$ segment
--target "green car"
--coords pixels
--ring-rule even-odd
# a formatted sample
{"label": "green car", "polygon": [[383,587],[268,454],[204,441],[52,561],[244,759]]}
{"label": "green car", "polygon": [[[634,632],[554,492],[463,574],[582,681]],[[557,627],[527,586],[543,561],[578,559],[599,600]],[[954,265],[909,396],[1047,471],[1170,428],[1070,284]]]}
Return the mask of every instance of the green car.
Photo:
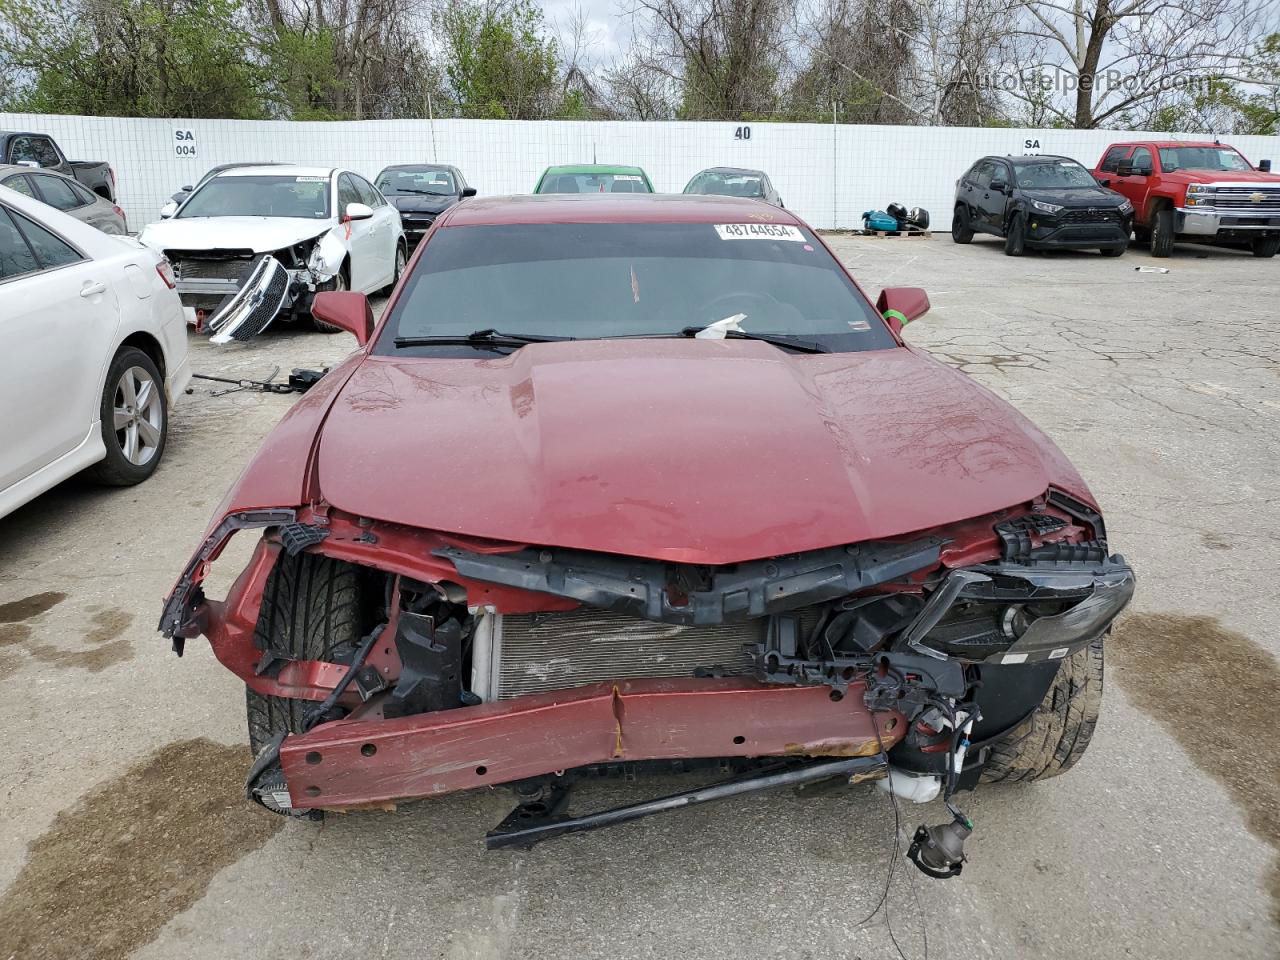
{"label": "green car", "polygon": [[647,175],[640,167],[600,164],[554,166],[548,167],[541,176],[534,190],[534,194],[569,193],[655,193]]}

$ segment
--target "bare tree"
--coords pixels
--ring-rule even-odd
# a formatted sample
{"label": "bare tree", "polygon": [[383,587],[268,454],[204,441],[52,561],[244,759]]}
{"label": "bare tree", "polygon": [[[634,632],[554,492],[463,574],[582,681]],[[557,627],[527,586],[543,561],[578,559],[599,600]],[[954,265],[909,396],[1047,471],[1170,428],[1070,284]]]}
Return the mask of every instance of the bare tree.
{"label": "bare tree", "polygon": [[773,112],[778,107],[781,84],[790,62],[786,31],[791,19],[794,0],[632,0],[629,9],[638,42],[631,70],[655,74],[680,87],[679,115],[690,118],[732,118]]}
{"label": "bare tree", "polygon": [[1028,54],[1020,65],[1020,71],[1043,83],[1020,86],[1007,92],[1026,103],[1034,102],[1057,120],[1085,129],[1124,119],[1160,99],[1161,94],[1192,78],[1253,81],[1248,66],[1274,7],[1274,0],[1015,0],[1009,14],[1017,19],[1017,33],[1029,42]]}

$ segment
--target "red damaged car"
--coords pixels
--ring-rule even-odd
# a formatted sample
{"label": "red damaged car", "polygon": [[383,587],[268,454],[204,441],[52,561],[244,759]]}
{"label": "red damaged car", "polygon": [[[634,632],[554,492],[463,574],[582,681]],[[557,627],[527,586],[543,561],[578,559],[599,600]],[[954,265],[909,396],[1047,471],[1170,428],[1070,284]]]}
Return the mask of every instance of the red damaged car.
{"label": "red damaged car", "polygon": [[[246,793],[273,811],[298,816],[373,807],[480,786],[512,785],[518,806],[488,837],[489,846],[520,846],[685,805],[787,784],[877,778],[894,794],[924,801],[943,794],[955,821],[918,831],[910,856],[935,877],[956,874],[971,824],[950,798],[982,781],[1043,779],[1069,769],[1086,750],[1100,709],[1104,636],[1134,590],[1132,569],[1109,550],[1099,506],[1063,454],[1025,418],[967,377],[901,342],[900,327],[930,307],[921,289],[885,289],[874,306],[818,235],[787,211],[740,198],[601,195],[472,199],[447,211],[428,234],[377,325],[363,294],[319,294],[316,315],[355,334],[361,349],[326,375],[283,419],[227,497],[166,603],[160,627],[181,654],[185,639],[206,635],[218,660],[245,681],[252,757]],[[724,781],[618,809],[570,815],[567,790],[584,775],[673,766],[723,768]],[[230,536],[249,528],[261,539],[224,600],[205,598],[200,584]]]}

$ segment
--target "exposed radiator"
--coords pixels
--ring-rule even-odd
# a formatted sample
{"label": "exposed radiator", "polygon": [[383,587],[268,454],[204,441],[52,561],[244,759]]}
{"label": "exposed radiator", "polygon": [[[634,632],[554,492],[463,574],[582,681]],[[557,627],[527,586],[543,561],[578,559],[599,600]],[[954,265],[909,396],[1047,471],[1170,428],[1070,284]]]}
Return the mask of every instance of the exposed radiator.
{"label": "exposed radiator", "polygon": [[486,629],[477,631],[476,645],[489,644],[489,658],[477,649],[477,675],[472,679],[475,690],[484,700],[498,700],[603,681],[636,677],[688,677],[699,667],[718,667],[726,675],[750,674],[753,665],[745,645],[761,643],[766,620],[699,626],[683,626],[667,624],[591,609],[566,612],[491,616]]}

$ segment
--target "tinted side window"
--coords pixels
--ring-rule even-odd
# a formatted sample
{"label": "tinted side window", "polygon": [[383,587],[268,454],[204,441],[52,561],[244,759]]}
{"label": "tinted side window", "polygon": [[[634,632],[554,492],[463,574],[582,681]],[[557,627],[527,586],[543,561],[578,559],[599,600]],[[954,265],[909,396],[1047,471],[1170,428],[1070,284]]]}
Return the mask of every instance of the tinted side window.
{"label": "tinted side window", "polygon": [[340,211],[340,216],[345,216],[347,204],[363,202],[349,174],[342,174],[339,179],[338,192]]}
{"label": "tinted side window", "polygon": [[385,201],[377,191],[364,179],[356,175],[352,175],[356,190],[360,197],[360,201],[373,208],[383,205]]}
{"label": "tinted side window", "polygon": [[43,167],[50,167],[57,166],[60,161],[58,154],[49,138],[38,136],[21,136],[14,138],[11,144],[10,162],[34,162]]}
{"label": "tinted side window", "polygon": [[1014,182],[1010,168],[1006,164],[994,161],[991,165],[991,173],[990,180],[994,182],[995,180],[1003,181],[1006,186]]}
{"label": "tinted side window", "polygon": [[3,181],[2,185],[34,199],[37,199],[27,177],[23,176],[15,176]]}
{"label": "tinted side window", "polygon": [[1143,147],[1139,147],[1133,152],[1132,162],[1135,172],[1140,169],[1151,171],[1153,167],[1152,155],[1150,149]]}
{"label": "tinted side window", "polygon": [[31,178],[35,183],[44,201],[57,209],[65,211],[84,205],[73,189],[66,181],[54,176],[46,175],[39,175]]}
{"label": "tinted side window", "polygon": [[994,169],[994,164],[989,161],[984,161],[979,163],[976,167],[972,178],[975,185],[981,188],[985,188],[989,185]]}
{"label": "tinted side window", "polygon": [[1105,155],[1103,160],[1099,168],[1101,171],[1116,172],[1119,162],[1125,155],[1129,148],[1124,146],[1117,146],[1109,149]]}
{"label": "tinted side window", "polygon": [[51,269],[81,261],[83,258],[80,253],[60,238],[32,220],[12,210],[11,215],[21,231],[25,236],[36,256],[42,269]]}
{"label": "tinted side window", "polygon": [[38,263],[25,239],[10,218],[6,208],[0,207],[0,280],[34,272],[39,269]]}

